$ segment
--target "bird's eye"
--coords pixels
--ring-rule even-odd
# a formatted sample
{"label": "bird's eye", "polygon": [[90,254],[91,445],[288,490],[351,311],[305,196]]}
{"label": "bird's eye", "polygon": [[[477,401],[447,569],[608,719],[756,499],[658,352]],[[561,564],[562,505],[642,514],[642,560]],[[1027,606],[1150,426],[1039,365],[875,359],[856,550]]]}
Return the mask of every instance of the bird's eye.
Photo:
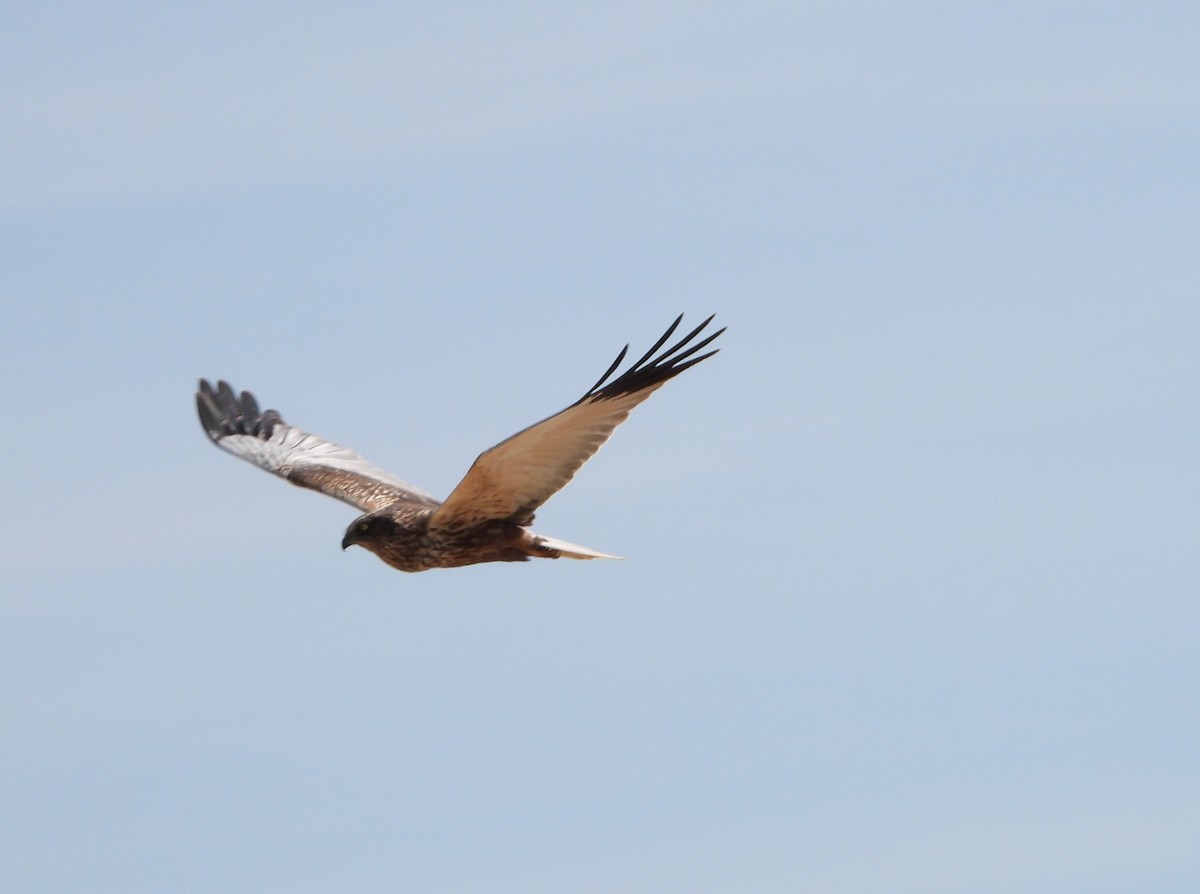
{"label": "bird's eye", "polygon": [[369,523],[366,521],[362,521],[357,526],[359,531],[364,533],[368,531],[370,527]]}

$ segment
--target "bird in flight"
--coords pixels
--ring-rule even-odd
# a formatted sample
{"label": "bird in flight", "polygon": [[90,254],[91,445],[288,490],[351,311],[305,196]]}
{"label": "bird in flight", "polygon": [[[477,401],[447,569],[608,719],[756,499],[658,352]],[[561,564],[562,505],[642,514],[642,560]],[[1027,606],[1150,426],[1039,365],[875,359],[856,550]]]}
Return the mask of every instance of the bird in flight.
{"label": "bird in flight", "polygon": [[599,559],[614,556],[535,533],[529,528],[536,510],[567,483],[633,409],[667,381],[717,352],[717,348],[695,356],[719,336],[724,328],[696,340],[712,320],[712,316],[670,347],[658,353],[683,320],[681,314],[642,358],[609,382],[628,352],[628,344],[593,387],[571,406],[521,431],[483,452],[444,502],[378,468],[353,451],[289,425],[275,409],[261,412],[253,395],[245,390],[239,396],[227,382],[220,380],[215,388],[203,378],[195,395],[199,418],[208,436],[219,448],[302,487],[313,489],[355,506],[363,513],[346,529],[341,548],[357,545],[368,549],[391,567],[410,572],[496,561],[509,562],[540,558]]}

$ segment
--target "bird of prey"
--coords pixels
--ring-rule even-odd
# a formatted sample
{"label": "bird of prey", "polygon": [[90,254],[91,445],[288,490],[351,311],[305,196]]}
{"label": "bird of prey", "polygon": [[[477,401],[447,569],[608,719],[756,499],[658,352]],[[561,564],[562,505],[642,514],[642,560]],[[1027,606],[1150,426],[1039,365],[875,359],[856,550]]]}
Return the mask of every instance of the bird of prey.
{"label": "bird of prey", "polygon": [[289,425],[275,409],[261,412],[253,395],[245,390],[239,396],[227,382],[220,380],[215,388],[203,378],[195,395],[199,418],[209,438],[220,448],[296,484],[352,504],[363,513],[346,530],[341,547],[362,546],[396,569],[411,572],[489,562],[527,561],[530,557],[588,559],[617,557],[535,533],[529,528],[536,510],[567,483],[637,405],[675,375],[717,353],[716,349],[694,356],[724,332],[723,328],[696,341],[713,316],[655,357],[683,320],[681,314],[641,359],[609,382],[628,352],[628,344],[593,387],[571,406],[521,431],[483,452],[444,502],[378,468],[353,451]]}

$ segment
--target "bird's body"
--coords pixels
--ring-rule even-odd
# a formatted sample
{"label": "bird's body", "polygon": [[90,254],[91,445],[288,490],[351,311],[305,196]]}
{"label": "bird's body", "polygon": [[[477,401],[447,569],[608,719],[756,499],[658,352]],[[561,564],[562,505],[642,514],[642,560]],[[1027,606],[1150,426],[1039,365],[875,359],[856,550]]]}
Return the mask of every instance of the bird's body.
{"label": "bird's body", "polygon": [[[455,567],[485,562],[503,562],[526,561],[531,557],[560,558],[564,552],[548,545],[550,541],[525,528],[503,520],[490,520],[460,530],[447,530],[429,526],[429,520],[433,510],[425,507],[395,506],[365,516],[352,525],[343,541],[344,546],[370,542],[376,555],[387,564],[402,571],[415,572],[437,567]],[[608,557],[601,554],[573,556],[577,558]]]}
{"label": "bird's body", "polygon": [[529,528],[537,508],[569,481],[635,407],[669,379],[716,352],[693,356],[725,330],[719,330],[692,344],[711,317],[669,349],[651,359],[679,325],[681,316],[643,357],[621,376],[604,385],[627,354],[624,349],[597,384],[572,406],[520,432],[482,453],[444,503],[372,465],[356,453],[290,426],[273,410],[261,411],[250,392],[237,393],[223,380],[215,388],[203,379],[196,394],[198,414],[207,434],[219,447],[303,487],[314,489],[356,506],[364,513],[349,526],[341,544],[364,546],[393,568],[411,572],[489,562],[525,561],[530,558],[616,558],[607,554],[537,534]]}

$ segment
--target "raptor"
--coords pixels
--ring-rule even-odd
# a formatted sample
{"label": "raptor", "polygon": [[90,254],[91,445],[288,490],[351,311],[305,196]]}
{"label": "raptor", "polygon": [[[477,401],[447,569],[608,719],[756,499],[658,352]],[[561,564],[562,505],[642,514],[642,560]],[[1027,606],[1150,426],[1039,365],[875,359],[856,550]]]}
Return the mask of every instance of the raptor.
{"label": "raptor", "polygon": [[628,344],[591,389],[567,408],[515,434],[480,454],[459,484],[443,502],[368,462],[356,452],[287,424],[276,410],[262,411],[249,391],[237,392],[223,379],[214,386],[202,378],[195,396],[199,418],[207,435],[219,448],[302,487],[313,489],[355,506],[362,514],[345,531],[341,546],[361,545],[392,567],[409,572],[487,562],[511,562],[539,558],[599,559],[617,557],[531,531],[535,511],[563,486],[606,441],[632,410],[671,378],[718,352],[699,353],[725,330],[704,334],[712,316],[667,348],[663,348],[682,322],[682,314],[637,362],[613,378],[628,353]]}

